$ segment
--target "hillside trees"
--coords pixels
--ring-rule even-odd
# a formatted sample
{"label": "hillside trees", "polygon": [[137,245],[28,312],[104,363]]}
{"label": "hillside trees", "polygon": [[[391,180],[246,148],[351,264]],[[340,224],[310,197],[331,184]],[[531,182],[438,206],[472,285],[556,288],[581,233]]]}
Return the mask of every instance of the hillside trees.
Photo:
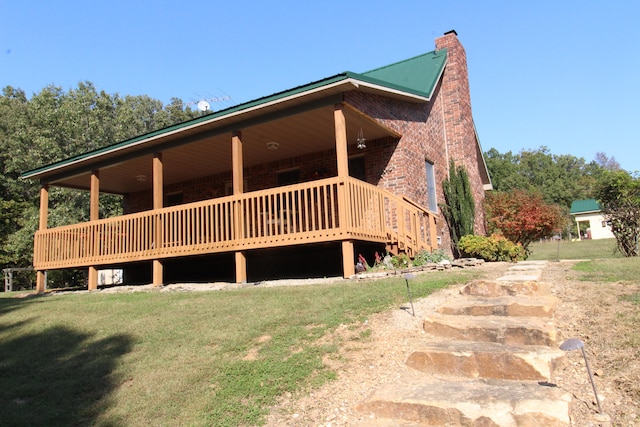
{"label": "hillside trees", "polygon": [[627,257],[640,255],[638,248],[640,233],[640,178],[634,177],[622,170],[609,170],[603,174],[598,186],[597,197],[602,206],[605,219],[610,222],[612,231],[617,241],[618,248],[623,255]]}
{"label": "hillside trees", "polygon": [[[30,98],[20,89],[9,86],[3,87],[0,99],[0,264],[4,268],[8,266],[27,266],[31,264],[33,232],[37,226],[39,189],[37,184],[19,179],[20,174],[28,170],[118,142],[145,133],[196,117],[199,113],[183,106],[182,100],[174,97],[166,107],[159,101],[146,96],[122,96],[99,91],[91,82],[80,82],[77,86],[66,91],[54,85],[47,86]],[[88,220],[88,193],[52,187],[50,191],[50,207],[49,224],[53,226]],[[101,217],[112,216],[120,210],[118,197],[102,195],[100,201]]]}
{"label": "hillside trees", "polygon": [[[495,191],[509,191],[514,189],[539,192],[546,203],[552,203],[566,208],[567,212],[574,200],[594,198],[597,180],[604,167],[596,160],[587,164],[583,158],[579,158],[572,155],[553,155],[548,148],[543,146],[536,150],[522,150],[519,154],[514,154],[510,151],[503,154],[492,148],[484,154]],[[609,166],[617,164],[614,158],[609,158],[603,153],[598,153],[604,164]]]}

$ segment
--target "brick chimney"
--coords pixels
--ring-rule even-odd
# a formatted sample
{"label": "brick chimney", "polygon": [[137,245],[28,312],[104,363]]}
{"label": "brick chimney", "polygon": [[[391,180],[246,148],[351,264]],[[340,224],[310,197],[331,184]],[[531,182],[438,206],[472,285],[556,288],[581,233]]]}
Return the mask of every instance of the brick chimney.
{"label": "brick chimney", "polygon": [[445,135],[449,160],[453,160],[456,165],[464,165],[468,172],[476,206],[475,232],[482,235],[485,230],[482,203],[484,199],[484,192],[483,179],[488,180],[481,152],[477,138],[472,114],[466,54],[465,50],[458,38],[455,30],[451,30],[435,40],[436,50],[447,49],[447,62],[443,75],[440,96],[443,108]]}

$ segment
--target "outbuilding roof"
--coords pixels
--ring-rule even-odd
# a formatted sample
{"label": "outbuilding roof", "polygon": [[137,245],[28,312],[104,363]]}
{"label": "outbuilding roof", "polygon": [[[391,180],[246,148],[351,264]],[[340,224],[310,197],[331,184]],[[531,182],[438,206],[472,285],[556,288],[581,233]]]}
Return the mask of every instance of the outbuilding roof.
{"label": "outbuilding roof", "polygon": [[579,200],[573,201],[570,210],[570,214],[574,215],[577,214],[591,213],[596,212],[600,212],[601,208],[600,204],[594,199],[586,199],[584,200]]}

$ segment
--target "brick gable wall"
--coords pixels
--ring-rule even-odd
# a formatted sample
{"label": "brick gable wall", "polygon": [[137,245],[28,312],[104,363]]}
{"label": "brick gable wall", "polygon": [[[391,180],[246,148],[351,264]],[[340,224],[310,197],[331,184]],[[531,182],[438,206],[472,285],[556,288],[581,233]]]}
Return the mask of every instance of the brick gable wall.
{"label": "brick gable wall", "polygon": [[[372,165],[370,182],[398,195],[405,196],[424,206],[428,206],[428,198],[426,180],[426,161],[433,163],[436,183],[437,203],[445,202],[440,182],[448,176],[446,147],[444,143],[444,128],[442,118],[442,104],[437,102],[421,103],[412,103],[354,91],[345,94],[345,102],[375,119],[383,125],[402,135],[400,139],[391,139],[393,143],[367,145],[366,154],[367,164]],[[449,234],[444,220],[437,220],[438,234],[442,240],[442,248],[449,249]],[[440,90],[440,84],[435,89],[435,100]]]}
{"label": "brick gable wall", "polygon": [[[356,91],[346,92],[343,97],[344,102],[363,112],[399,134],[400,138],[391,137],[375,140],[367,140],[367,149],[358,151],[354,145],[349,146],[349,155],[363,155],[365,160],[366,181],[399,195],[405,196],[426,207],[428,203],[425,160],[434,164],[437,203],[444,203],[444,197],[441,183],[449,176],[449,160],[464,165],[469,175],[476,206],[475,232],[479,234],[485,234],[485,222],[482,204],[484,197],[483,179],[488,182],[476,137],[471,111],[471,104],[465,51],[454,32],[450,32],[435,40],[437,49],[447,48],[448,60],[440,82],[436,86],[430,102],[409,102]],[[276,186],[276,172],[296,167],[300,168],[300,181],[304,182],[337,175],[335,150],[329,150],[244,169],[248,192]],[[231,172],[165,187],[165,194],[183,191],[183,203],[225,196],[225,184],[231,180]],[[125,214],[152,208],[151,192],[131,194],[125,197]],[[450,250],[450,236],[445,222],[440,215],[437,224],[442,249]]]}
{"label": "brick gable wall", "polygon": [[[455,32],[449,32],[436,40],[436,50],[447,48],[448,56],[447,63],[441,79],[428,103],[413,103],[380,97],[356,91],[345,94],[345,101],[402,135],[393,152],[380,151],[373,147],[367,149],[368,162],[378,165],[376,172],[381,172],[376,184],[396,194],[406,196],[425,206],[428,206],[425,163],[426,159],[434,164],[437,198],[437,203],[444,203],[442,181],[448,178],[450,159],[457,165],[463,165],[468,173],[476,207],[476,214],[474,227],[476,234],[485,234],[485,219],[483,207],[484,195],[484,185],[488,180],[472,117],[466,53]],[[442,247],[446,249],[450,247],[449,231],[443,219],[438,222],[438,234],[442,240]]]}

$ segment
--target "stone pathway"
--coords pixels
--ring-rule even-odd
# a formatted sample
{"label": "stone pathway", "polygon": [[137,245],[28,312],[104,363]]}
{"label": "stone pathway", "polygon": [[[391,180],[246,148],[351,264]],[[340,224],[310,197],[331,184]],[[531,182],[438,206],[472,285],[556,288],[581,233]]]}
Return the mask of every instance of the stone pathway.
{"label": "stone pathway", "polygon": [[425,339],[407,359],[406,364],[413,369],[399,382],[383,386],[356,408],[362,413],[372,415],[376,425],[515,426],[570,426],[569,411],[571,395],[554,385],[554,371],[564,357],[558,346],[556,331],[552,317],[557,300],[550,292],[550,285],[538,281],[547,262],[533,262],[517,263],[502,277],[494,281],[472,281],[463,288],[459,296],[441,305],[436,313],[424,318]]}

